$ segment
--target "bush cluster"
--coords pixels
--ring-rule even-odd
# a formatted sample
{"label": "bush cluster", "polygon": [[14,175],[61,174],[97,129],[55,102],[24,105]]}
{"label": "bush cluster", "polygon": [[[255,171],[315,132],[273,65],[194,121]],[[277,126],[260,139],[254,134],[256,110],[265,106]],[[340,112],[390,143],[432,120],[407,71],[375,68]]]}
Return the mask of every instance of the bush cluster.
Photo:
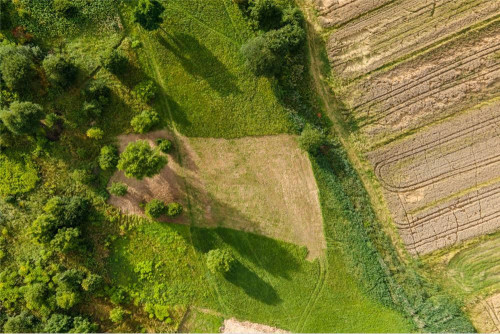
{"label": "bush cluster", "polygon": [[151,177],[158,173],[164,167],[167,162],[167,158],[162,156],[157,152],[152,149],[147,141],[140,140],[132,143],[129,143],[124,152],[120,156],[118,163],[118,169],[123,171],[127,177],[134,177],[138,179],[142,179],[145,177]]}
{"label": "bush cluster", "polygon": [[108,190],[110,193],[111,194],[117,196],[123,196],[127,194],[128,190],[128,186],[125,184],[118,182],[113,182],[109,188]]}
{"label": "bush cluster", "polygon": [[172,142],[169,140],[165,138],[158,138],[157,140],[156,138],[156,143],[160,151],[164,153],[168,153],[172,150],[173,146]]}
{"label": "bush cluster", "polygon": [[106,69],[115,75],[119,75],[124,73],[127,68],[128,62],[127,57],[118,51],[114,49],[104,55],[101,59],[101,65]]}
{"label": "bush cluster", "polygon": [[228,273],[231,269],[235,261],[235,259],[231,252],[227,249],[214,249],[207,252],[206,263],[208,268],[213,274],[220,273],[224,274]]}
{"label": "bush cluster", "polygon": [[160,120],[158,115],[155,111],[151,110],[144,110],[139,114],[133,117],[131,121],[131,125],[136,133],[144,133],[149,131],[158,124]]}
{"label": "bush cluster", "polygon": [[76,78],[77,70],[76,66],[61,55],[51,55],[46,56],[42,63],[42,66],[48,79],[52,84],[60,86],[64,88],[72,84]]}
{"label": "bush cluster", "polygon": [[100,154],[98,160],[100,168],[104,170],[111,170],[115,168],[117,164],[118,160],[118,150],[115,146],[111,145],[106,145],[108,146],[103,146],[100,151]]}
{"label": "bush cluster", "polygon": [[156,88],[154,82],[151,80],[145,80],[136,85],[133,90],[136,95],[146,102],[150,102],[155,97],[156,93]]}
{"label": "bush cluster", "polygon": [[26,134],[34,134],[38,127],[43,116],[43,110],[40,105],[30,102],[22,102],[14,101],[7,110],[0,110],[0,119],[4,126],[8,130],[13,134],[19,135]]}

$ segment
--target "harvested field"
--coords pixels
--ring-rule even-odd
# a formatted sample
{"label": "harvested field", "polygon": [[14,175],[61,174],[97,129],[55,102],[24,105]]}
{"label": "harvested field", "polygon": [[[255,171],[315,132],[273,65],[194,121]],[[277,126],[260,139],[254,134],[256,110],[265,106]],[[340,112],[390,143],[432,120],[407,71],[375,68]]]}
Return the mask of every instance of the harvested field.
{"label": "harvested field", "polygon": [[[500,10],[500,2],[487,0],[407,0],[405,1],[395,1],[378,9],[361,16],[357,13],[358,18],[351,20],[332,32],[328,38],[328,44],[327,49],[332,67],[342,78],[355,78],[370,72],[411,53],[424,49],[439,41],[449,37],[466,28],[486,20],[494,18]],[[326,20],[333,15],[334,22],[336,16],[325,12]],[[361,7],[369,11],[371,6]]]}
{"label": "harvested field", "polygon": [[[143,215],[138,203],[156,198],[169,202],[173,200],[179,201],[186,208],[186,213],[175,221],[187,223],[188,217],[192,217],[194,224],[207,227],[227,227],[255,233],[308,247],[310,259],[321,255],[326,246],[323,234],[322,218],[319,204],[317,187],[308,157],[298,147],[295,137],[287,135],[256,137],[228,140],[223,139],[178,137],[184,169],[180,167],[174,156],[169,157],[169,163],[157,176],[140,181],[126,178],[121,172],[116,172],[111,181],[125,182],[129,187],[129,194],[123,197],[111,196],[110,203],[120,208],[125,212]],[[125,148],[127,143],[139,139],[148,139],[152,143],[157,137],[171,137],[167,132],[159,131],[144,135],[127,135],[119,137],[121,151]],[[189,190],[189,207],[187,203],[186,186]]]}
{"label": "harvested field", "polygon": [[375,143],[393,138],[402,132],[408,131],[468,108],[479,102],[496,96],[500,90],[500,22],[496,22],[481,30],[470,33],[459,39],[413,60],[401,64],[390,70],[377,73],[352,85],[349,90],[350,95],[344,99],[351,108],[352,115],[363,134]]}
{"label": "harvested field", "polygon": [[496,294],[477,303],[471,312],[473,323],[477,330],[481,333],[494,333],[500,332],[500,294]]}
{"label": "harvested field", "polygon": [[224,319],[224,323],[221,329],[221,333],[290,333],[287,331],[283,330],[273,327],[265,325],[253,323],[246,321],[239,321],[233,318],[225,320]]}
{"label": "harvested field", "polygon": [[458,116],[449,121],[438,124],[392,145],[384,147],[368,154],[374,166],[376,176],[382,185],[390,208],[394,215],[395,221],[409,250],[414,253],[423,254],[474,236],[494,231],[500,227],[500,215],[498,211],[500,200],[500,158],[497,153],[500,142],[498,129],[500,118],[500,104],[498,102]]}
{"label": "harvested field", "polygon": [[322,27],[327,27],[336,26],[349,21],[367,12],[394,1],[395,0],[374,0],[370,1],[362,0],[316,0],[317,6],[319,10],[321,23]]}

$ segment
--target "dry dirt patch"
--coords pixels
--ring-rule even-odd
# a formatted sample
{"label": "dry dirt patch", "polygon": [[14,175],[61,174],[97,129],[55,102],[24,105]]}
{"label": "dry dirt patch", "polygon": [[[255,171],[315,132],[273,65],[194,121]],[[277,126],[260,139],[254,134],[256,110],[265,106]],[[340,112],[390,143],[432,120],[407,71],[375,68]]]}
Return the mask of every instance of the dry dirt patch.
{"label": "dry dirt patch", "polygon": [[250,322],[246,321],[241,322],[233,318],[224,321],[223,327],[221,329],[221,333],[290,333],[290,332],[274,327],[269,326]]}
{"label": "dry dirt patch", "polygon": [[495,294],[477,303],[471,311],[471,319],[478,332],[485,333],[496,333],[500,332],[500,294]]}
{"label": "dry dirt patch", "polygon": [[[298,147],[295,137],[287,135],[280,135],[227,140],[223,139],[178,137],[182,164],[175,158],[175,154],[170,156],[168,164],[157,176],[140,181],[127,178],[121,172],[117,172],[110,180],[124,182],[129,186],[129,194],[123,197],[111,196],[110,203],[129,213],[143,214],[138,203],[156,198],[168,201],[176,200],[185,206],[186,212],[178,222],[187,222],[187,217],[193,217],[193,223],[199,226],[214,227],[219,226],[237,229],[283,240],[307,247],[309,251],[309,258],[319,257],[326,247],[324,236],[317,188],[309,159]],[[120,150],[124,150],[128,142],[146,138],[153,145],[154,139],[161,137],[171,137],[167,132],[160,131],[144,135],[125,135],[119,137]],[[189,196],[191,207],[187,206],[187,196]]]}

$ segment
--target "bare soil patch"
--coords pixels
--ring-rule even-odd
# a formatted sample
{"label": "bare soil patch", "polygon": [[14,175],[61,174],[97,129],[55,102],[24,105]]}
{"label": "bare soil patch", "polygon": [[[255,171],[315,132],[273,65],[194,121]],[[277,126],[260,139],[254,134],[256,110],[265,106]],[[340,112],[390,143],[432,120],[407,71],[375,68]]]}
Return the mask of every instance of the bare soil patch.
{"label": "bare soil patch", "polygon": [[250,322],[246,321],[239,321],[233,318],[224,321],[223,327],[221,329],[221,333],[291,333],[284,330],[269,326]]}
{"label": "bare soil patch", "polygon": [[395,0],[373,0],[369,1],[363,0],[315,0],[320,14],[320,22],[323,27],[329,27],[338,25],[349,21],[369,11],[377,8]]}
{"label": "bare soil patch", "polygon": [[[396,1],[359,17],[343,25],[329,36],[327,49],[332,66],[341,77],[348,78],[354,78],[372,71],[405,55],[430,46],[434,43],[458,32],[465,28],[494,17],[500,11],[500,5],[499,1],[481,0],[408,0],[404,1]],[[325,14],[327,20],[331,17],[335,22],[334,12]],[[358,1],[371,3],[373,1]],[[353,7],[355,13],[357,8]]]}
{"label": "bare soil patch", "polygon": [[403,140],[370,153],[367,155],[374,165],[375,174],[384,188],[385,196],[404,241],[411,253],[424,254],[469,238],[494,231],[500,227],[500,158],[497,151],[500,146],[499,126],[500,122],[500,101],[458,116],[447,122],[440,123]]}
{"label": "bare soil patch", "polygon": [[[174,222],[188,223],[188,217],[192,217],[194,224],[207,227],[226,227],[255,233],[305,246],[309,251],[309,258],[315,258],[321,255],[326,246],[323,233],[322,219],[317,188],[309,159],[298,147],[295,137],[287,135],[255,137],[229,140],[208,138],[189,138],[177,136],[182,164],[177,161],[174,154],[170,155],[168,165],[155,177],[142,180],[129,179],[121,172],[115,173],[111,180],[123,182],[129,186],[129,194],[123,197],[111,196],[110,203],[118,207],[124,212],[143,215],[138,203],[156,198],[169,202],[175,200],[184,205],[186,212]],[[152,145],[157,137],[171,137],[166,131],[158,131],[145,135],[125,135],[119,137],[120,150],[124,150],[128,142],[146,138]],[[187,203],[187,194],[189,194],[189,207]]]}
{"label": "bare soil patch", "polygon": [[500,332],[500,294],[495,294],[485,299],[480,301],[475,305],[471,311],[471,318],[476,329],[481,333],[496,333]]}

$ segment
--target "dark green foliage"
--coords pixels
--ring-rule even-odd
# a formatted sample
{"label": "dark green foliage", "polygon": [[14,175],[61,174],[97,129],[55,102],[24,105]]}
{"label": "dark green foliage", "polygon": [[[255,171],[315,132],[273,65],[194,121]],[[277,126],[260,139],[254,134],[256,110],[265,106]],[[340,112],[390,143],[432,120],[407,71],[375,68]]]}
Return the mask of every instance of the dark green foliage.
{"label": "dark green foliage", "polygon": [[43,61],[42,66],[46,74],[48,79],[52,84],[61,86],[62,87],[67,87],[73,83],[76,78],[77,70],[76,66],[72,63],[60,55],[54,55],[50,54]]}
{"label": "dark green foliage", "polygon": [[305,23],[305,19],[303,14],[301,10],[299,8],[295,7],[287,7],[283,12],[282,22],[283,26],[288,25],[296,25],[296,26],[304,28]]}
{"label": "dark green foliage", "polygon": [[102,79],[97,79],[91,81],[84,90],[84,94],[88,102],[89,101],[96,101],[98,105],[103,106],[108,105],[111,95],[111,90]]}
{"label": "dark green foliage", "polygon": [[145,214],[151,218],[158,218],[165,213],[167,208],[164,202],[158,199],[154,199],[152,200],[146,204],[145,209]]}
{"label": "dark green foliage", "polygon": [[91,273],[82,281],[81,285],[84,290],[89,292],[92,293],[98,292],[102,289],[104,285],[104,281],[101,275]]}
{"label": "dark green foliage", "polygon": [[318,153],[320,147],[326,143],[326,138],[322,131],[307,124],[303,130],[299,138],[299,146],[304,150],[312,154]]}
{"label": "dark green foliage", "polygon": [[80,287],[85,275],[83,272],[77,269],[69,269],[57,274],[54,278],[59,290],[76,291],[80,290]]}
{"label": "dark green foliage", "polygon": [[12,22],[11,18],[12,14],[11,12],[12,8],[12,1],[10,0],[0,0],[0,28],[3,29],[9,29],[11,26]]}
{"label": "dark green foliage", "polygon": [[126,184],[118,182],[113,182],[109,188],[108,190],[110,194],[117,196],[122,196],[126,195],[128,190],[128,186]]}
{"label": "dark green foliage", "polygon": [[131,125],[136,133],[144,133],[150,130],[159,123],[159,119],[158,115],[155,111],[151,110],[144,110],[139,114],[134,117],[131,121]]}
{"label": "dark green foliage", "polygon": [[269,49],[274,53],[280,56],[285,56],[291,53],[295,53],[305,40],[306,36],[305,32],[303,28],[297,25],[287,25],[277,30],[272,30],[266,33],[265,36],[267,43]]}
{"label": "dark green foliage", "polygon": [[0,45],[0,70],[1,78],[8,88],[15,90],[22,91],[25,86],[33,80],[36,75],[36,71],[35,67],[33,49],[22,46]]}
{"label": "dark green foliage", "polygon": [[254,0],[250,7],[250,17],[253,21],[256,27],[262,30],[267,31],[271,29],[275,29],[280,27],[282,19],[283,13],[281,8],[272,0]]}
{"label": "dark green foliage", "polygon": [[161,3],[155,0],[139,0],[138,3],[133,12],[134,22],[138,23],[146,30],[150,31],[158,29],[163,22],[163,18],[161,16],[165,9]]}
{"label": "dark green foliage", "polygon": [[246,66],[250,68],[255,75],[260,76],[272,76],[280,72],[283,63],[283,59],[273,52],[269,47],[267,39],[263,36],[258,36],[246,42],[241,48],[241,52],[246,59]]}
{"label": "dark green foliage", "polygon": [[183,210],[183,208],[181,204],[174,202],[167,204],[167,210],[166,212],[169,217],[175,217],[181,214]]}
{"label": "dark green foliage", "polygon": [[152,150],[148,142],[140,140],[129,144],[125,150],[120,156],[118,164],[118,169],[124,171],[127,177],[134,177],[138,179],[142,179],[145,177],[151,177],[157,174],[163,168],[167,161],[166,158],[160,155],[156,152]]}
{"label": "dark green foliage", "polygon": [[136,95],[146,102],[150,102],[155,96],[156,92],[156,88],[154,82],[151,80],[146,80],[141,82],[134,87],[134,91]]}
{"label": "dark green foliage", "polygon": [[21,314],[14,316],[9,317],[3,327],[4,332],[9,333],[29,333],[34,331],[35,325],[35,317],[28,312],[24,310]]}
{"label": "dark green foliage", "polygon": [[36,130],[43,115],[43,109],[40,105],[29,102],[18,102],[16,101],[11,104],[8,110],[4,110],[0,111],[0,119],[8,130],[14,134],[20,135],[23,134],[33,134]]}
{"label": "dark green foliage", "polygon": [[48,244],[53,238],[57,232],[59,225],[59,223],[55,217],[46,214],[42,214],[36,218],[31,227],[30,232],[33,239],[42,244]]}
{"label": "dark green foliage", "polygon": [[77,228],[68,228],[64,227],[59,229],[57,233],[54,237],[50,242],[50,245],[53,250],[58,251],[64,253],[74,250],[78,248],[80,243],[80,230]]}
{"label": "dark green foliage", "polygon": [[118,161],[118,150],[115,146],[109,145],[105,146],[103,146],[100,151],[99,160],[98,158],[99,166],[104,170],[111,170],[115,168]]}
{"label": "dark green foliage", "polygon": [[89,102],[85,101],[83,105],[82,110],[85,116],[85,118],[89,118],[94,119],[100,117],[102,113],[102,109],[100,104],[97,100],[93,100]]}
{"label": "dark green foliage", "polygon": [[72,321],[71,317],[66,315],[55,313],[46,321],[43,328],[43,332],[48,333],[65,333],[69,331],[72,327]]}
{"label": "dark green foliage", "polygon": [[80,316],[78,316],[73,319],[73,328],[70,329],[69,333],[93,333],[98,332],[98,328],[97,324],[93,323],[87,319]]}
{"label": "dark green foliage", "polygon": [[127,293],[123,288],[115,286],[109,290],[110,301],[114,304],[116,305],[123,304],[127,302],[129,298]]}
{"label": "dark green foliage", "polygon": [[60,15],[70,18],[76,16],[78,13],[78,8],[73,4],[71,0],[53,0],[53,7],[56,12]]}
{"label": "dark green foliage", "polygon": [[106,69],[115,75],[119,75],[124,73],[128,65],[128,61],[127,57],[118,51],[114,49],[104,55],[101,59],[101,65]]}
{"label": "dark green foliage", "polygon": [[59,226],[75,227],[80,225],[87,217],[90,209],[90,204],[88,200],[82,197],[75,196],[71,197],[63,197],[55,196],[48,201],[44,207],[45,213],[51,215],[57,219]]}
{"label": "dark green foliage", "polygon": [[234,257],[231,252],[227,249],[215,249],[208,251],[207,256],[206,263],[209,270],[213,273],[226,273],[230,271],[235,261]]}
{"label": "dark green foliage", "polygon": [[156,143],[160,151],[164,153],[168,153],[172,150],[173,146],[172,142],[170,140],[163,138],[158,138],[157,140],[156,138]]}

